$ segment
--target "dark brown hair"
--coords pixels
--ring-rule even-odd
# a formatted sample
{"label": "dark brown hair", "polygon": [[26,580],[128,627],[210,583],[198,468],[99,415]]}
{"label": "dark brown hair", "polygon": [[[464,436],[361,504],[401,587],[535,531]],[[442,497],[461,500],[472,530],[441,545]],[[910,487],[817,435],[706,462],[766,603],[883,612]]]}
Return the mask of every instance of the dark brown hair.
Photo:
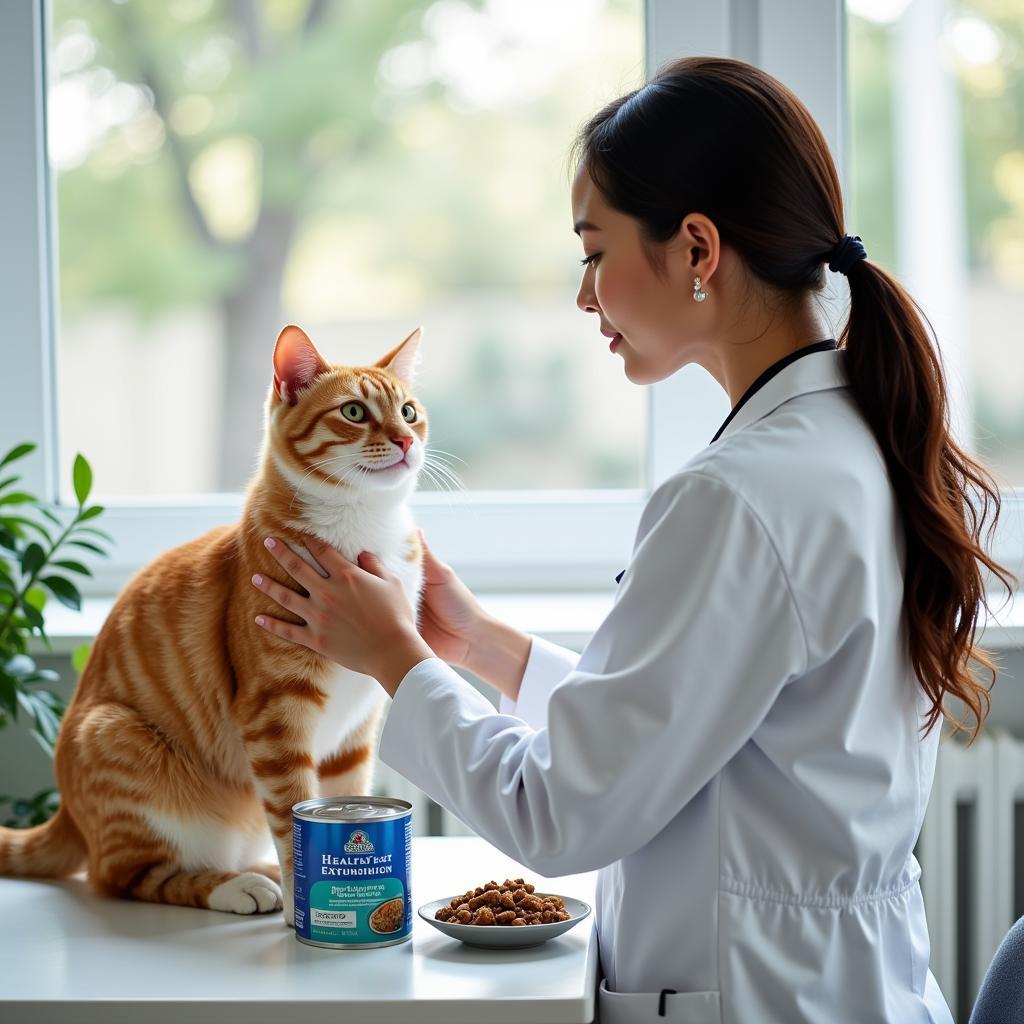
{"label": "dark brown hair", "polygon": [[[783,83],[751,64],[727,58],[693,57],[666,62],[647,83],[606,105],[582,126],[569,154],[575,169],[583,164],[608,205],[634,218],[653,269],[664,272],[663,243],[672,240],[686,214],[698,210],[714,222],[722,241],[733,247],[770,293],[791,301],[825,287],[825,263],[844,234],[844,207],[839,178],[824,135],[802,102]],[[976,738],[990,707],[989,691],[997,676],[996,665],[974,641],[980,605],[988,609],[981,562],[1012,592],[1018,578],[990,558],[978,541],[991,504],[995,509],[986,539],[990,542],[1000,513],[1000,490],[986,469],[958,447],[951,435],[943,367],[924,327],[927,318],[894,277],[866,258],[849,269],[850,315],[840,335],[853,396],[881,448],[900,511],[906,539],[903,604],[912,665],[932,704],[923,730],[926,736],[941,715],[966,732],[942,704],[947,692],[963,701],[975,718],[970,743]],[[975,678],[968,665],[972,659],[992,672],[988,690]],[[972,487],[981,498],[981,515],[971,500]]]}

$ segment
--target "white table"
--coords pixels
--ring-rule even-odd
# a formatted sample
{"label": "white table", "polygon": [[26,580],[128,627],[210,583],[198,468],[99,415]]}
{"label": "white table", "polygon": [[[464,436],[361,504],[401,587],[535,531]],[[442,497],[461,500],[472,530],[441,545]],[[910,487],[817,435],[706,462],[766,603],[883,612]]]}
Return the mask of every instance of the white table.
{"label": "white table", "polygon": [[[99,898],[89,892],[82,877],[59,881],[0,878],[0,1022],[41,1024],[160,1024],[164,1022],[235,1024],[342,1022],[444,1024],[592,1022],[599,967],[593,915],[566,933],[534,949],[502,951],[473,948],[445,936],[414,914],[413,939],[395,946],[363,950],[326,950],[298,942],[279,914],[245,917],[211,911]],[[566,876],[551,882],[519,865],[478,837],[415,837],[410,885],[413,907],[494,880],[522,876],[542,889],[583,899],[594,906],[595,873]]]}

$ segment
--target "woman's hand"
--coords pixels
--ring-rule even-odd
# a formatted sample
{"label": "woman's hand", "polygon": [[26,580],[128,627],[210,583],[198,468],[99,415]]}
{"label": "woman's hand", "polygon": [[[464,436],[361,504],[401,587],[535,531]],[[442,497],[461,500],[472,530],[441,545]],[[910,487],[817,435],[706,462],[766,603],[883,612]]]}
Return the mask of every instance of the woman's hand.
{"label": "woman's hand", "polygon": [[263,576],[253,576],[253,585],[305,622],[302,626],[264,615],[257,616],[256,623],[282,639],[307,647],[348,668],[375,677],[392,696],[407,671],[422,660],[436,655],[416,631],[416,615],[406,596],[399,577],[383,567],[374,554],[363,551],[353,563],[334,548],[311,535],[303,535],[303,542],[327,573],[326,579],[279,539],[268,538],[264,541],[271,554],[296,582],[308,592],[308,597]]}
{"label": "woman's hand", "polygon": [[423,550],[423,585],[421,601],[419,631],[436,656],[453,665],[468,667],[474,638],[486,614],[472,593],[459,578],[451,567],[439,560],[429,548],[420,528],[419,534]]}
{"label": "woman's hand", "polygon": [[420,529],[419,533],[423,549],[423,587],[421,600],[419,629],[423,638],[438,657],[451,664],[466,668],[511,700],[516,702],[532,644],[530,636],[488,614],[450,566],[440,561],[429,548]]}

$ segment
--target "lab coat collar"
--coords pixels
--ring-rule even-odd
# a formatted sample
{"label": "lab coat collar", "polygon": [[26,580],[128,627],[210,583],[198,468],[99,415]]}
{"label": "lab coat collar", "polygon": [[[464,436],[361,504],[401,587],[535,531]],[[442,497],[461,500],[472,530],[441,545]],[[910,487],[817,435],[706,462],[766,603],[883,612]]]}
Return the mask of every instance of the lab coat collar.
{"label": "lab coat collar", "polygon": [[807,353],[792,361],[773,376],[746,401],[712,442],[717,443],[768,415],[785,402],[802,394],[848,386],[849,382],[845,362],[845,351],[837,348]]}
{"label": "lab coat collar", "polygon": [[[801,394],[848,386],[849,382],[845,367],[845,351],[838,349],[803,352],[772,374],[762,385],[740,399],[734,415],[724,425],[711,443],[716,443],[761,419],[789,400]],[[624,573],[624,568],[615,577],[616,583],[620,582]]]}

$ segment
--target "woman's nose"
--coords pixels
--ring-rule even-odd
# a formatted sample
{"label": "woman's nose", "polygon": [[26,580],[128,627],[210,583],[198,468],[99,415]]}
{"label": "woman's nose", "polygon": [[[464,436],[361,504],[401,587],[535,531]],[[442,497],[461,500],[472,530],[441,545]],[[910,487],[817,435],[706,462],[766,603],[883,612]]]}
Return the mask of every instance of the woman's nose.
{"label": "woman's nose", "polygon": [[576,298],[576,304],[581,311],[588,312],[599,312],[599,308],[592,290],[585,281],[581,285]]}

